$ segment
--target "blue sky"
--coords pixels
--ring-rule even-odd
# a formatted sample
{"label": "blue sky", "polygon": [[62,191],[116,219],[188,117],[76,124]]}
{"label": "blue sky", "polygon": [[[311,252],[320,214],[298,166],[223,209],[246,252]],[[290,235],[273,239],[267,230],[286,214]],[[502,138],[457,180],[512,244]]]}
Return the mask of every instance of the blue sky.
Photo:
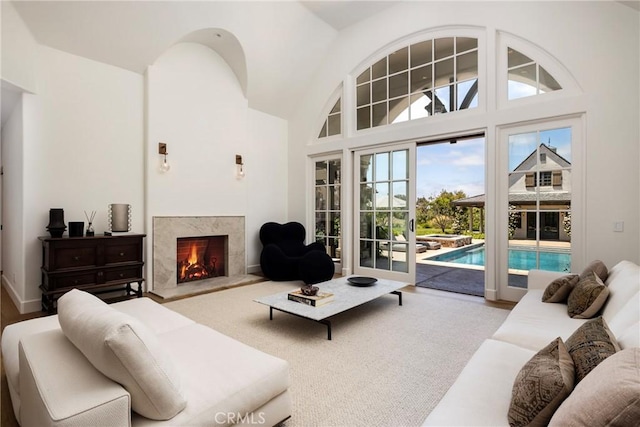
{"label": "blue sky", "polygon": [[[485,138],[462,139],[455,144],[443,143],[423,145],[417,148],[417,180],[416,189],[417,197],[429,197],[439,194],[442,189],[450,191],[463,190],[469,197],[485,193]],[[511,171],[526,158],[541,143],[549,144],[557,149],[557,153],[571,163],[571,128],[566,128],[511,135],[509,139],[509,167]]]}
{"label": "blue sky", "polygon": [[424,145],[417,147],[417,178],[416,189],[417,197],[428,197],[439,194],[442,189],[450,191],[463,190],[468,196],[472,196],[484,193],[484,138],[462,140],[455,144],[444,143]]}

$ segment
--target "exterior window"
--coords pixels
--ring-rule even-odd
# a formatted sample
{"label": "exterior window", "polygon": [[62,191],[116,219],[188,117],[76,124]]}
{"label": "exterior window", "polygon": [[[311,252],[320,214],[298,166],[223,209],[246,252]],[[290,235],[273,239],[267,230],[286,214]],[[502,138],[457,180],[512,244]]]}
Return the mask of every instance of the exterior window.
{"label": "exterior window", "polygon": [[317,138],[323,138],[329,136],[337,135],[341,134],[341,98],[339,98],[329,113],[325,120],[321,130]]}
{"label": "exterior window", "polygon": [[552,184],[552,173],[549,171],[539,172],[539,179],[538,186],[551,186]]}
{"label": "exterior window", "polygon": [[341,159],[333,159],[331,160],[315,161],[315,239],[325,245],[328,253],[336,262],[340,262],[341,252]]}
{"label": "exterior window", "polygon": [[431,115],[478,107],[478,42],[476,38],[460,37],[448,37],[419,42],[398,50],[381,59],[363,71],[356,79],[356,110],[357,130],[365,129],[427,117]]}
{"label": "exterior window", "polygon": [[508,197],[509,286],[524,287],[526,272],[534,268],[564,272],[570,271],[571,237],[571,205],[572,201],[571,182],[571,128],[558,128],[510,135],[508,140],[509,164],[508,178],[509,182]]}
{"label": "exterior window", "polygon": [[559,83],[544,68],[528,57],[512,48],[508,48],[508,99],[511,100],[531,96],[562,89]]}

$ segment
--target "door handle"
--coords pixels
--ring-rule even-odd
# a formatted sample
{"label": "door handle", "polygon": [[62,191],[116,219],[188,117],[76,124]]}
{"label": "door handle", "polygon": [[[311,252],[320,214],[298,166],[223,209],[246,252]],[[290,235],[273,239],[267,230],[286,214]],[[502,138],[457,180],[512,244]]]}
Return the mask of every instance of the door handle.
{"label": "door handle", "polygon": [[415,230],[414,231],[415,220],[413,219],[412,218],[409,222],[409,231],[414,232]]}

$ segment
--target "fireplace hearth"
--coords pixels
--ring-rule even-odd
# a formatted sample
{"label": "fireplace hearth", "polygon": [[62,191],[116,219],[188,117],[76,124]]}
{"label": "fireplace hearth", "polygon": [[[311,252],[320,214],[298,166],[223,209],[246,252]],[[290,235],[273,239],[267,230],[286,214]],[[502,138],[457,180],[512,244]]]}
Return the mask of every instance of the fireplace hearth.
{"label": "fireplace hearth", "polygon": [[176,253],[177,269],[176,268],[177,275],[176,279],[178,285],[184,283],[222,276],[226,275],[226,268],[227,236],[206,236],[204,237],[185,237],[177,239],[177,249]]}

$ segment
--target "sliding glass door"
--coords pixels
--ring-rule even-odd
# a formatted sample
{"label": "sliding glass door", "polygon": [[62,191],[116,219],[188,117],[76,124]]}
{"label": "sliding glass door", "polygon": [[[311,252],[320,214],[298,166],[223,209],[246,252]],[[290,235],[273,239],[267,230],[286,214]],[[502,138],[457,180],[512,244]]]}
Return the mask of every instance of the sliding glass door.
{"label": "sliding glass door", "polygon": [[355,258],[354,274],[363,275],[415,283],[415,154],[415,143],[395,145],[391,148],[381,148],[358,151],[354,157],[354,225]]}

